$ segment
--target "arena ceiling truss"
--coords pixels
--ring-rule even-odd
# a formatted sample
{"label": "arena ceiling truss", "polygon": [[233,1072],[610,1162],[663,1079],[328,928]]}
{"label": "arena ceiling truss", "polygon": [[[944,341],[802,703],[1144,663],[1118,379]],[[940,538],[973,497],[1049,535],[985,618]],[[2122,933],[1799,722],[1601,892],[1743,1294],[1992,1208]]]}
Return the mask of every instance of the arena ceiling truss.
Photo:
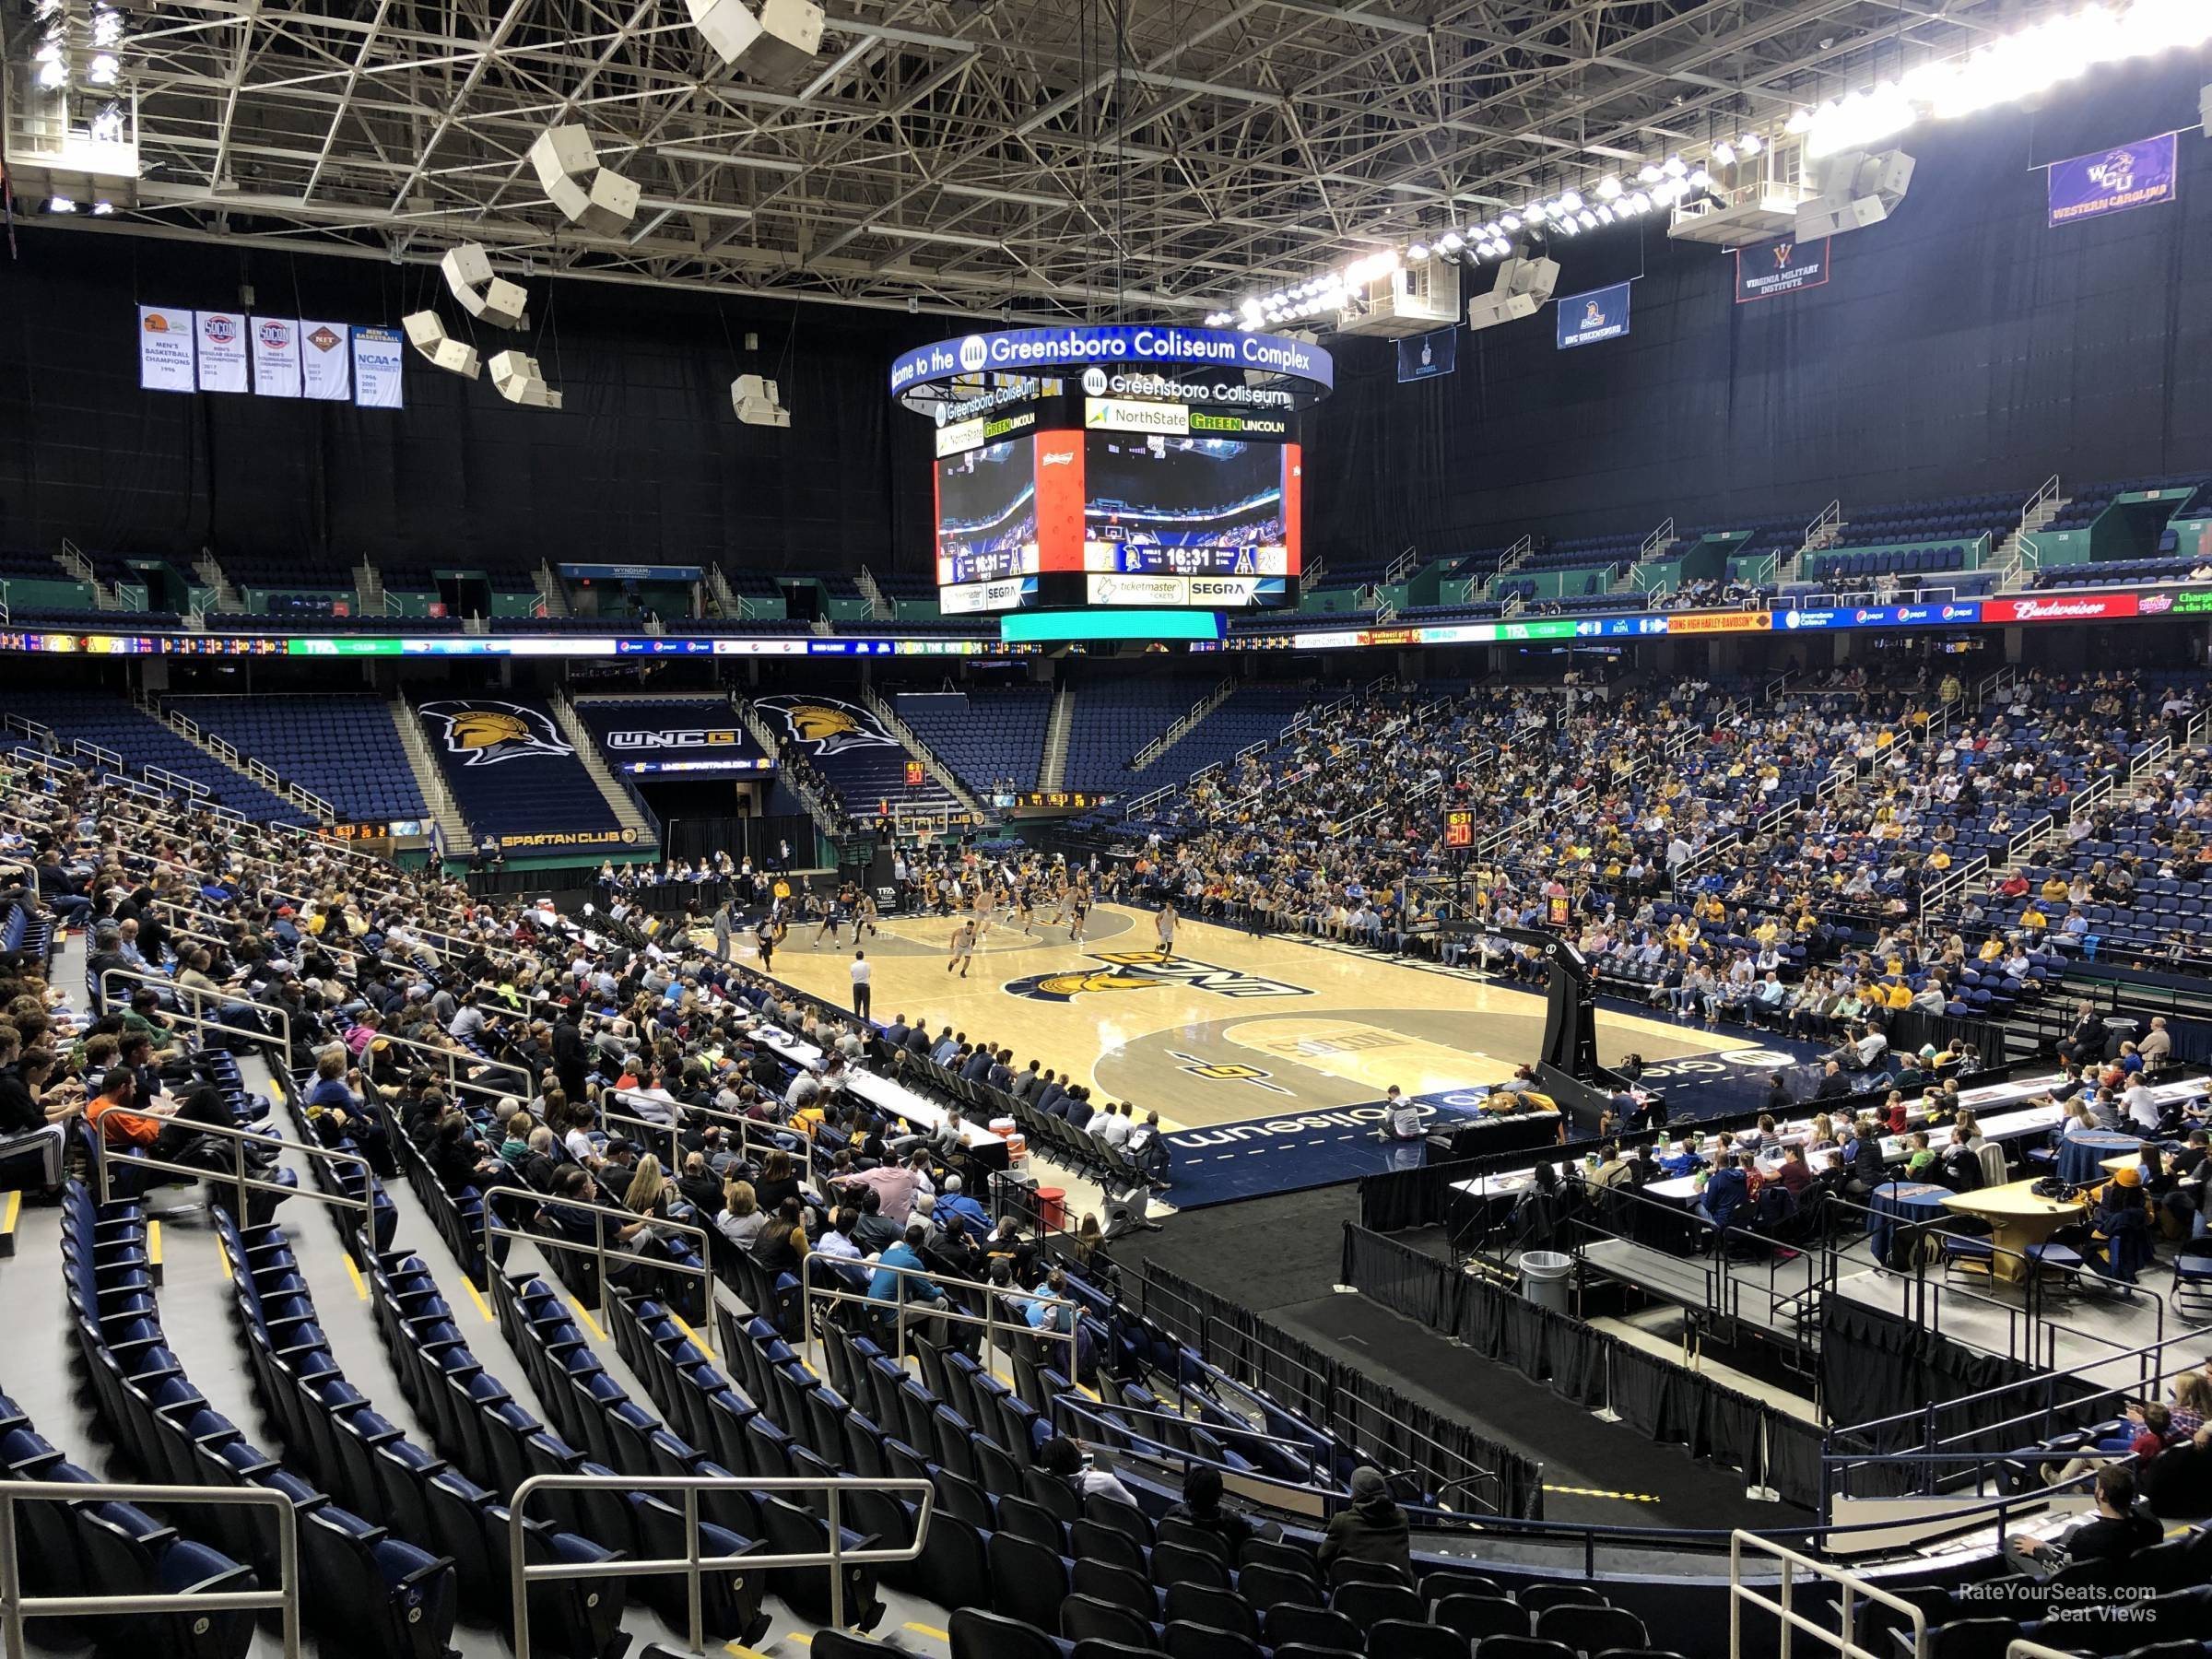
{"label": "arena ceiling truss", "polygon": [[[787,85],[759,84],[712,56],[679,0],[127,0],[122,85],[135,110],[142,175],[135,206],[85,225],[419,262],[473,240],[507,264],[607,280],[1035,321],[1197,314],[1254,288],[1296,281],[1375,247],[1748,124],[1770,122],[1928,51],[1951,51],[2039,7],[1962,0],[826,0],[827,31],[810,71]],[[641,186],[641,210],[619,235],[581,233],[552,209],[524,156],[541,130],[569,121],[586,126],[604,161]],[[29,21],[10,3],[11,60]]]}

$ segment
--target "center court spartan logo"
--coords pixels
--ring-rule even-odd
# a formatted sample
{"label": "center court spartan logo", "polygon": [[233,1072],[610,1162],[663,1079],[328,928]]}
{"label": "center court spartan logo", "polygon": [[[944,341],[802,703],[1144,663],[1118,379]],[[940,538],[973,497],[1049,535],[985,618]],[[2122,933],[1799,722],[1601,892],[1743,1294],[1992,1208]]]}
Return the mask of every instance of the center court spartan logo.
{"label": "center court spartan logo", "polygon": [[820,759],[866,747],[900,747],[866,709],[835,699],[779,695],[758,699],[757,706],[780,722],[789,741]]}
{"label": "center court spartan logo", "polygon": [[575,750],[560,735],[545,712],[513,703],[474,700],[428,702],[418,706],[423,717],[441,723],[446,753],[460,757],[467,766],[491,765],[529,755],[572,756]]}
{"label": "center court spartan logo", "polygon": [[1133,991],[1175,983],[1237,999],[1312,995],[1311,989],[1195,960],[1185,957],[1164,958],[1159,951],[1091,952],[1093,959],[1108,964],[1106,968],[1070,971],[1028,976],[1006,982],[1002,988],[1010,994],[1040,1001],[1065,1003],[1083,994]]}

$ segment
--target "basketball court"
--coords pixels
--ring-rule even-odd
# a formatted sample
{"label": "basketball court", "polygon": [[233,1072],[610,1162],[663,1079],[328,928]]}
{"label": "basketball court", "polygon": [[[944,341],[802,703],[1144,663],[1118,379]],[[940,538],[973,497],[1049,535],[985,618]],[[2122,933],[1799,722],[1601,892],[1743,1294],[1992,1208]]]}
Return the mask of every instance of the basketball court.
{"label": "basketball court", "polygon": [[[875,967],[873,1017],[883,1023],[899,1015],[1014,1050],[1020,1069],[1032,1058],[1109,1098],[1159,1111],[1165,1127],[1198,1131],[1253,1119],[1371,1107],[1393,1083],[1413,1096],[1440,1097],[1500,1082],[1540,1050],[1546,1006],[1543,995],[1417,961],[1183,920],[1171,960],[1159,959],[1151,912],[1099,905],[1079,945],[1040,915],[1033,936],[1005,922],[990,930],[965,980],[947,971],[954,918],[896,916],[863,945]],[[1598,1016],[1601,1057],[1610,1065],[1633,1051],[1678,1083],[1797,1062],[1797,1053],[1749,1047],[1742,1030],[1714,1032],[1604,1008]],[[772,960],[775,976],[841,1005],[849,1002],[853,940],[813,946],[813,929],[794,927]]]}

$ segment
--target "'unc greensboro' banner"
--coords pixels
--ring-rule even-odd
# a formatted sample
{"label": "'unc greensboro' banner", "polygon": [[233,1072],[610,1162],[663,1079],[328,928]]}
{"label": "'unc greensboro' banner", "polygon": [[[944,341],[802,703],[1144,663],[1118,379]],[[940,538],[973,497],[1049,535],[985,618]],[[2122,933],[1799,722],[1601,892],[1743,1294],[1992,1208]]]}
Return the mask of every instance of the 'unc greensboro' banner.
{"label": "'unc greensboro' banner", "polygon": [[1630,333],[1631,284],[1625,282],[1594,291],[1559,300],[1556,304],[1558,348],[1564,349],[1623,336]]}
{"label": "'unc greensboro' banner", "polygon": [[2053,227],[2176,199],[2177,135],[2167,135],[2053,163],[2047,167],[2049,225]]}

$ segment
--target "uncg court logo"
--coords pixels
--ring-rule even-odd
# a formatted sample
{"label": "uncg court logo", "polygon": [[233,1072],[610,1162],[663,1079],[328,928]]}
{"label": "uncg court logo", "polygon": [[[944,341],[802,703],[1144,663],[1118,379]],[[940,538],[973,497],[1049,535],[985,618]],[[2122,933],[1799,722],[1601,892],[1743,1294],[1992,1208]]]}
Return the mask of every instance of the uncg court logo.
{"label": "uncg court logo", "polygon": [[987,347],[982,336],[971,335],[961,341],[957,351],[960,369],[969,372],[979,372],[986,367],[988,359]]}
{"label": "uncg court logo", "polygon": [[1136,991],[1160,985],[1178,984],[1237,999],[1303,996],[1313,994],[1307,988],[1181,957],[1168,957],[1158,951],[1092,952],[1092,959],[1107,964],[1104,969],[1088,969],[1027,976],[1004,983],[1007,993],[1035,1000],[1065,1004],[1084,994]]}
{"label": "uncg court logo", "polygon": [[1108,377],[1103,369],[1094,365],[1086,369],[1082,377],[1081,383],[1086,394],[1094,397],[1101,395],[1107,391],[1109,383]]}
{"label": "uncg court logo", "polygon": [[493,765],[529,755],[571,756],[574,752],[542,711],[505,702],[449,700],[421,704],[420,714],[440,723],[445,749],[469,766]]}

